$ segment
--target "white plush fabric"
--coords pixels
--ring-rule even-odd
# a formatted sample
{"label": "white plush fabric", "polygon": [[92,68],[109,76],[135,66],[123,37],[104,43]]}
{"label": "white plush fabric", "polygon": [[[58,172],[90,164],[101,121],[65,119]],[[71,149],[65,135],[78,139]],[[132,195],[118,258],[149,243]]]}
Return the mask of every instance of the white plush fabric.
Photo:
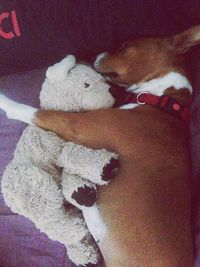
{"label": "white plush fabric", "polygon": [[102,173],[103,169],[110,161],[113,158],[117,159],[117,155],[114,153],[109,152],[104,149],[95,150],[93,149],[87,148],[81,145],[76,145],[71,142],[67,142],[69,143],[66,143],[59,158],[58,162],[59,166],[64,167],[65,171],[70,174],[74,174],[78,175],[83,178],[87,179],[91,181],[100,185],[108,184],[107,183],[101,179],[102,177]]}
{"label": "white plush fabric", "polygon": [[[70,65],[71,69],[64,68],[62,59],[61,65],[64,69],[66,73],[66,78],[64,79],[62,74],[62,80],[58,81],[58,79],[52,82],[54,76],[49,78],[50,73],[46,78],[43,84],[40,96],[40,101],[42,109],[50,109],[68,111],[73,111],[90,110],[102,108],[109,108],[114,104],[114,100],[112,96],[109,92],[109,85],[105,81],[101,75],[96,72],[90,67],[82,64]],[[72,56],[68,56],[64,62],[67,62],[67,58],[71,61]],[[53,75],[53,67],[49,67],[51,68],[51,75]],[[57,62],[56,67],[56,74],[59,64]]]}
{"label": "white plush fabric", "polygon": [[[97,263],[100,256],[98,249],[92,238],[87,228],[81,212],[77,208],[81,208],[71,197],[72,193],[77,190],[77,188],[86,186],[95,188],[99,185],[107,184],[102,179],[102,170],[109,163],[112,158],[117,158],[116,154],[106,151],[105,149],[97,150],[90,149],[70,142],[66,142],[55,134],[38,128],[33,126],[28,126],[24,131],[17,145],[13,160],[9,164],[6,169],[2,179],[2,190],[6,204],[10,207],[12,211],[22,215],[28,218],[35,223],[36,227],[49,236],[52,240],[56,240],[62,243],[66,246],[70,259],[76,264],[85,265],[91,263]],[[112,107],[114,100],[109,91],[109,85],[103,80],[102,76],[86,65],[76,64],[74,56],[68,56],[60,62],[48,68],[45,81],[42,86],[40,97],[41,107],[44,109],[49,109],[69,111],[78,111]],[[63,205],[66,200],[76,207],[65,209]]]}

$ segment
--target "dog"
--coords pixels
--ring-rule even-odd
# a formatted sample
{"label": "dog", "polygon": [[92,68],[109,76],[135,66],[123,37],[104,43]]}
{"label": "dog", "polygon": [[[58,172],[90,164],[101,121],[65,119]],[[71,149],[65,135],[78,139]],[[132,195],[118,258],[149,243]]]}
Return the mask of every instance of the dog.
{"label": "dog", "polygon": [[7,102],[9,117],[19,119],[47,130],[53,131],[67,140],[98,149],[103,147],[120,155],[120,171],[109,185],[101,188],[96,206],[85,210],[83,214],[90,230],[94,237],[98,236],[98,244],[104,258],[104,266],[111,267],[189,267],[193,266],[193,255],[190,218],[191,212],[191,194],[189,176],[188,126],[189,116],[189,107],[191,103],[192,88],[189,75],[186,68],[185,55],[192,47],[200,43],[200,24],[187,30],[171,36],[156,38],[141,38],[126,42],[119,48],[111,52],[105,52],[97,56],[94,66],[96,70],[105,76],[109,81],[125,87],[129,95],[137,94],[130,102],[125,104],[119,109],[104,109],[79,113],[68,113],[60,111],[44,111],[11,102]]}

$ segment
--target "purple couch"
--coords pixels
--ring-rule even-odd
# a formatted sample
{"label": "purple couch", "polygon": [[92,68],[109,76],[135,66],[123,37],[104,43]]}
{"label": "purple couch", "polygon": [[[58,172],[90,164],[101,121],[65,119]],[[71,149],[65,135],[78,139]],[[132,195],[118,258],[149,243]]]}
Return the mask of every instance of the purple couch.
{"label": "purple couch", "polygon": [[[47,236],[36,229],[32,222],[22,216],[12,213],[5,204],[1,192],[0,195],[0,267],[70,267],[74,266],[67,257],[65,247],[58,242],[51,241]],[[189,56],[189,60],[191,64],[194,92],[190,130],[191,134],[191,150],[192,168],[191,179],[193,192],[192,215],[192,231],[194,236],[195,258],[195,267],[200,267],[200,88],[200,49],[198,46]],[[0,86],[5,94],[16,101],[38,107],[39,103],[39,93],[41,89],[41,85],[44,79],[46,69],[37,69],[37,70],[0,77]],[[23,130],[26,126],[25,124],[17,121],[7,119],[4,114],[0,109],[0,179],[6,167],[6,166],[12,158],[14,150]]]}
{"label": "purple couch", "polygon": [[[0,195],[0,267],[70,267],[74,266],[68,259],[66,255],[66,250],[64,246],[58,242],[51,241],[47,236],[36,229],[32,222],[22,216],[12,213],[8,207],[5,204],[1,193]],[[38,97],[45,74],[45,70],[36,70],[25,73],[16,74],[3,77],[0,78],[0,88],[4,88],[5,94],[15,100],[18,101],[35,106],[38,106],[39,101]],[[2,111],[0,111],[0,177],[1,177],[8,162],[12,159],[16,144],[23,130],[26,126],[25,124],[15,121],[7,119]]]}
{"label": "purple couch", "polygon": [[[151,0],[147,1],[135,0],[109,0],[105,1],[91,0],[86,1],[60,0],[58,5],[55,0],[35,1],[29,1],[28,6],[26,0],[14,1],[2,0],[0,7],[0,12],[16,10],[22,34],[22,39],[16,38],[9,42],[0,39],[0,75],[47,66],[63,58],[66,54],[73,53],[82,59],[92,56],[106,49],[110,49],[127,38],[150,35],[171,34],[185,29],[190,26],[200,23],[200,2],[195,0]],[[46,235],[39,232],[30,221],[21,216],[12,213],[5,205],[0,193],[0,267],[72,267],[73,265],[67,258],[65,248],[60,243],[49,240]],[[192,210],[192,230],[194,238],[195,256],[195,267],[200,267],[200,133],[200,48],[195,48],[189,58],[192,71],[194,94],[192,109],[191,128],[191,177],[193,197]],[[45,73],[44,69],[0,77],[0,86],[8,96],[17,101],[36,106],[38,105],[38,96]],[[7,164],[12,158],[16,144],[26,124],[6,119],[5,115],[0,111],[0,178]]]}

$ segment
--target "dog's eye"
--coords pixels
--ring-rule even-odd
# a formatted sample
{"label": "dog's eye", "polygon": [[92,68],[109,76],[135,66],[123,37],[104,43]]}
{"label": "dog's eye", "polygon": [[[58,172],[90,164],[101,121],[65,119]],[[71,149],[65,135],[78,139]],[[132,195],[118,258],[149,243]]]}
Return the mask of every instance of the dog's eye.
{"label": "dog's eye", "polygon": [[84,87],[87,88],[91,85],[87,83],[84,83]]}

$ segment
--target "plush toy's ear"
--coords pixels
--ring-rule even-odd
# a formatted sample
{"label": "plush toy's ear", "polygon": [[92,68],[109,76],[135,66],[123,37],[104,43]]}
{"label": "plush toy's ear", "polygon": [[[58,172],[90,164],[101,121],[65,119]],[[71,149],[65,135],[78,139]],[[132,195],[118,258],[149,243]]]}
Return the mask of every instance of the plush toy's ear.
{"label": "plush toy's ear", "polygon": [[62,81],[66,79],[69,71],[71,69],[75,66],[76,62],[76,60],[75,56],[71,55],[69,55],[66,57],[61,61],[48,68],[46,73],[46,77],[52,82],[57,82]]}

